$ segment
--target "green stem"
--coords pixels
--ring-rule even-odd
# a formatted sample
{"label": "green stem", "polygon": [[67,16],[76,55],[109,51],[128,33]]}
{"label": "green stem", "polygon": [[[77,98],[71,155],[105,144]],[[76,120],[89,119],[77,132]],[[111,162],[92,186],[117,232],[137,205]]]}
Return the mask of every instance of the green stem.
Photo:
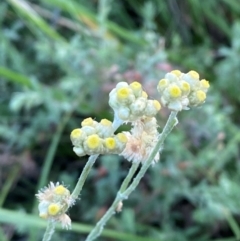
{"label": "green stem", "polygon": [[121,186],[119,191],[121,192],[121,193],[125,191],[129,184],[133,176],[137,170],[137,169],[139,165],[139,163],[138,162],[134,162],[131,167],[128,173],[128,174],[124,180]]}
{"label": "green stem", "polygon": [[161,148],[166,138],[175,126],[177,125],[178,121],[176,117],[178,112],[174,111],[172,111],[164,128],[162,132],[159,137],[158,141],[156,145],[152,151],[150,155],[146,161],[142,166],[138,174],[129,187],[124,193],[122,193],[123,196],[127,196],[124,198],[126,198],[132,193],[139,183],[141,179],[144,175],[149,167],[152,163],[152,161]]}
{"label": "green stem", "polygon": [[226,209],[224,210],[226,219],[231,229],[235,236],[236,240],[240,240],[240,229],[239,225],[235,219],[232,214],[229,210]]}
{"label": "green stem", "polygon": [[78,199],[77,198],[79,195],[82,189],[86,179],[90,171],[96,160],[99,155],[98,154],[96,155],[91,155],[88,160],[88,161],[85,166],[83,170],[75,187],[71,195],[72,200]]}
{"label": "green stem", "polygon": [[10,191],[11,188],[13,184],[16,179],[18,173],[20,169],[20,165],[17,165],[12,168],[11,172],[8,177],[4,184],[4,185],[1,191],[0,202],[0,207],[2,207],[7,196]]}
{"label": "green stem", "polygon": [[[102,233],[103,229],[107,222],[115,213],[118,203],[128,198],[128,197],[135,189],[151,164],[157,153],[158,153],[166,138],[178,122],[176,117],[178,112],[172,111],[164,128],[162,132],[159,137],[158,141],[155,146],[147,160],[145,161],[136,177],[135,178],[128,188],[124,191],[123,192],[119,191],[114,201],[111,206],[108,210],[92,230],[88,236],[86,240],[87,241],[91,241],[95,239]],[[129,182],[125,180],[128,179],[131,174],[129,174],[123,182],[124,183]],[[129,170],[133,170],[133,166],[132,168]],[[124,186],[125,188],[125,183]]]}
{"label": "green stem", "polygon": [[43,237],[42,241],[50,241],[53,234],[55,230],[56,222],[52,220],[49,220],[48,223],[46,230]]}

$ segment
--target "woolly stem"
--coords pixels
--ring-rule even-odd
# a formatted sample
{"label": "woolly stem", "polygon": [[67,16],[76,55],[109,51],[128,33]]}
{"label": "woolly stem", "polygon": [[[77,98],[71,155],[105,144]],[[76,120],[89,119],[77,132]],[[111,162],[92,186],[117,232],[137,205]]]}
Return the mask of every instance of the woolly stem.
{"label": "woolly stem", "polygon": [[88,161],[85,166],[82,172],[74,189],[71,195],[71,199],[73,200],[77,199],[77,198],[79,195],[82,189],[86,179],[91,169],[99,155],[98,154],[96,155],[91,155],[88,160]]}
{"label": "woolly stem", "polygon": [[122,184],[119,191],[121,192],[121,193],[125,191],[129,184],[133,176],[137,170],[137,169],[139,165],[139,164],[140,163],[136,162],[134,163],[133,163],[128,173],[128,174],[122,183]]}
{"label": "woolly stem", "polygon": [[[91,241],[95,239],[102,233],[103,229],[107,222],[115,213],[115,211],[119,203],[125,199],[127,199],[130,194],[134,191],[137,186],[147,170],[150,166],[156,155],[158,153],[166,138],[178,122],[176,117],[178,112],[172,111],[164,128],[162,132],[159,136],[158,143],[157,141],[156,145],[147,159],[142,166],[139,172],[130,185],[125,191],[124,190],[129,182],[131,178],[128,178],[133,176],[137,168],[132,166],[129,173],[123,182],[123,183],[114,201],[108,210],[98,222],[87,237],[86,241]],[[122,190],[123,192],[121,192],[121,188]]]}
{"label": "woolly stem", "polygon": [[55,228],[56,222],[52,220],[49,220],[47,226],[47,227],[44,234],[42,241],[50,241],[53,234],[55,230]]}

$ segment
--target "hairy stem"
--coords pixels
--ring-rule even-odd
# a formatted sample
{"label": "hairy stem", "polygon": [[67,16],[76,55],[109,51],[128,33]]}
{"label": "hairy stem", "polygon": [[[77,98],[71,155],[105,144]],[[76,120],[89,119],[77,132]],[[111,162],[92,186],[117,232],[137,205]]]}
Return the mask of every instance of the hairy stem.
{"label": "hairy stem", "polygon": [[133,163],[128,173],[128,174],[122,183],[122,184],[119,191],[122,193],[123,192],[126,190],[133,176],[137,170],[137,169],[139,165],[140,164],[136,162],[134,163]]}
{"label": "hairy stem", "polygon": [[[159,151],[169,133],[171,132],[174,127],[178,122],[176,117],[178,112],[172,111],[164,128],[162,132],[159,136],[159,138],[154,148],[148,158],[144,163],[141,168],[139,172],[130,185],[124,192],[124,190],[129,182],[131,178],[128,178],[131,176],[132,178],[133,174],[129,173],[123,182],[123,183],[114,201],[108,210],[92,230],[88,236],[86,240],[87,241],[91,241],[97,238],[101,233],[108,220],[114,215],[119,202],[124,201],[122,200],[127,199],[130,194],[134,191],[137,186],[154,159],[156,155]],[[132,173],[136,167],[131,166],[133,167],[130,170]]]}
{"label": "hairy stem", "polygon": [[151,164],[157,153],[158,153],[162,146],[166,138],[172,130],[173,129],[176,124],[177,126],[178,121],[176,117],[178,112],[172,111],[164,128],[162,132],[159,137],[158,141],[155,146],[147,160],[145,161],[140,170],[138,174],[132,183],[126,191],[121,194],[127,198],[129,194],[131,194],[137,186]]}
{"label": "hairy stem", "polygon": [[79,195],[82,189],[86,179],[91,169],[99,155],[98,154],[96,155],[91,155],[88,160],[88,161],[85,166],[82,172],[74,189],[71,195],[71,197],[73,200],[77,199],[77,198]]}
{"label": "hairy stem", "polygon": [[50,241],[55,229],[55,225],[56,225],[55,221],[51,220],[49,220],[47,226],[46,230],[43,237],[42,241]]}

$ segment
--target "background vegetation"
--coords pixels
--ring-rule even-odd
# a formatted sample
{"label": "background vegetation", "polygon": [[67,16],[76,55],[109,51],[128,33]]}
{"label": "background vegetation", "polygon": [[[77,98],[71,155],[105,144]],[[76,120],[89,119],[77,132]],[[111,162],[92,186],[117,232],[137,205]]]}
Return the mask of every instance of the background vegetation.
{"label": "background vegetation", "polygon": [[[155,87],[158,81],[167,72],[176,68],[186,72],[193,69],[199,72],[202,77],[210,81],[211,87],[206,104],[202,108],[179,113],[179,124],[168,138],[159,163],[150,169],[138,188],[124,204],[123,211],[110,220],[100,240],[181,241],[188,240],[203,241],[207,240],[224,241],[240,240],[240,124],[240,6],[237,0],[192,0],[180,1],[174,0],[122,1],[101,0],[97,1],[71,0],[6,0],[0,2],[0,216],[0,240],[29,241],[41,240],[45,225],[44,221],[38,218],[34,193],[50,181],[62,182],[72,189],[86,161],[86,157],[80,159],[73,153],[69,137],[71,130],[79,126],[83,118],[91,116],[99,120],[104,117],[112,119],[112,112],[107,103],[108,93],[118,81],[141,81],[151,97],[156,97]],[[121,181],[126,174],[130,164],[117,156],[101,156],[95,166],[86,183],[78,204],[70,210],[70,215],[74,223],[72,232],[59,230],[54,236],[53,240],[82,240],[113,200]],[[165,123],[168,113],[164,108],[158,116],[160,127]]]}

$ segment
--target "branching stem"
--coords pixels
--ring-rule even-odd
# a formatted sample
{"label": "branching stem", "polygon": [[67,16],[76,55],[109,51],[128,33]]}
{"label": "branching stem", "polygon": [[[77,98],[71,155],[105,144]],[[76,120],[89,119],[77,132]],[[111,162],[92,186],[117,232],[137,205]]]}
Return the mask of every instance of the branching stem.
{"label": "branching stem", "polygon": [[128,197],[135,189],[151,164],[157,154],[161,148],[166,138],[171,131],[178,122],[176,116],[177,116],[177,112],[176,111],[172,111],[164,128],[162,132],[159,137],[158,141],[155,146],[148,158],[144,163],[141,168],[137,175],[127,189],[125,189],[129,183],[136,170],[137,169],[136,164],[133,164],[129,172],[129,173],[123,182],[121,187],[114,201],[108,210],[92,230],[88,236],[86,240],[87,241],[91,241],[95,239],[102,233],[103,229],[107,222],[115,213],[115,211],[119,203],[120,202],[128,198]]}

